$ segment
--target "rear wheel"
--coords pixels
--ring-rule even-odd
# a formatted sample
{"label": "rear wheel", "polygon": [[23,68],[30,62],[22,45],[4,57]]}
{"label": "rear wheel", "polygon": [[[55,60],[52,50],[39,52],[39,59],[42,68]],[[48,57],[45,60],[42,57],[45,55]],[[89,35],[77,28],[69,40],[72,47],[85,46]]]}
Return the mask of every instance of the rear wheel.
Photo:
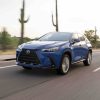
{"label": "rear wheel", "polygon": [[64,75],[68,73],[70,66],[70,58],[66,53],[62,58],[61,65],[59,69],[57,69],[57,72]]}
{"label": "rear wheel", "polygon": [[89,51],[87,59],[84,61],[83,62],[85,66],[90,66],[92,61],[92,53],[90,52]]}

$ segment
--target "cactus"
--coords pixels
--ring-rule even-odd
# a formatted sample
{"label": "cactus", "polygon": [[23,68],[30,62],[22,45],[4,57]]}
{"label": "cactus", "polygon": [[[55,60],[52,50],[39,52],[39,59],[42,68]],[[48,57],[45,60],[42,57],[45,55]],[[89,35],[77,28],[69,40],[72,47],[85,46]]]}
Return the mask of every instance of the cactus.
{"label": "cactus", "polygon": [[52,16],[52,23],[54,27],[55,27],[57,32],[59,31],[58,22],[58,9],[57,0],[56,1],[55,5],[56,3],[56,25],[54,22],[53,13]]}
{"label": "cactus", "polygon": [[25,0],[23,0],[23,4],[22,5],[20,17],[19,21],[21,25],[21,34],[20,43],[21,45],[24,41],[23,42],[24,34],[24,24],[28,22],[29,20],[29,19],[28,17],[26,21],[25,18]]}

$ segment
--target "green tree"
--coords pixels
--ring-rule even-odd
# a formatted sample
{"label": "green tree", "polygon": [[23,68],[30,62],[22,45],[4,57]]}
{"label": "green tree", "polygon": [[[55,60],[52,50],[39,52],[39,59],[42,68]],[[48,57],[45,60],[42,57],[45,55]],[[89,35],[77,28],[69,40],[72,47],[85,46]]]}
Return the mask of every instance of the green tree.
{"label": "green tree", "polygon": [[11,38],[12,43],[11,44],[12,48],[14,49],[18,46],[19,42],[19,38],[15,36]]}
{"label": "green tree", "polygon": [[3,28],[3,30],[0,34],[0,41],[1,49],[4,51],[9,48],[9,47],[11,43],[11,38],[10,33],[9,35],[5,28]]}
{"label": "green tree", "polygon": [[99,36],[95,34],[95,31],[93,30],[86,30],[84,34],[85,34],[85,35],[89,40],[93,46],[94,47],[96,47],[98,43]]}
{"label": "green tree", "polygon": [[94,33],[94,30],[87,30],[89,31],[85,31],[85,36],[91,41],[92,41]]}

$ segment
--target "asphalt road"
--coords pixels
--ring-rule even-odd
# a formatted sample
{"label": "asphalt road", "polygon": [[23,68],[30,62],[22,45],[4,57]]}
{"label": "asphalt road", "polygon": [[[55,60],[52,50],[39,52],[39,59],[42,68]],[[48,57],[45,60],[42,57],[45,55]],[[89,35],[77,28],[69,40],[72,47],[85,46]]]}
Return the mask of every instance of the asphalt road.
{"label": "asphalt road", "polygon": [[15,66],[15,61],[0,62],[0,100],[100,100],[100,52],[94,52],[93,55],[93,60],[92,65],[88,67],[84,66],[83,67],[83,63],[81,63],[73,65],[68,75],[62,76],[56,74],[56,71],[52,70],[35,69],[31,71],[32,70],[25,70],[22,68],[18,66]]}

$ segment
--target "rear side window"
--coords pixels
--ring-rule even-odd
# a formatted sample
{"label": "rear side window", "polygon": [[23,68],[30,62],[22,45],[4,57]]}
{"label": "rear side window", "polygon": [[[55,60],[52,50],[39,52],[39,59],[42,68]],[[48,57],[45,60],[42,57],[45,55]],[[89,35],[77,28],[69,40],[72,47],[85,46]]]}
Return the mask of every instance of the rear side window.
{"label": "rear side window", "polygon": [[85,41],[85,36],[82,34],[78,34],[80,41]]}
{"label": "rear side window", "polygon": [[90,42],[84,34],[85,40],[88,44],[89,42],[90,44]]}

